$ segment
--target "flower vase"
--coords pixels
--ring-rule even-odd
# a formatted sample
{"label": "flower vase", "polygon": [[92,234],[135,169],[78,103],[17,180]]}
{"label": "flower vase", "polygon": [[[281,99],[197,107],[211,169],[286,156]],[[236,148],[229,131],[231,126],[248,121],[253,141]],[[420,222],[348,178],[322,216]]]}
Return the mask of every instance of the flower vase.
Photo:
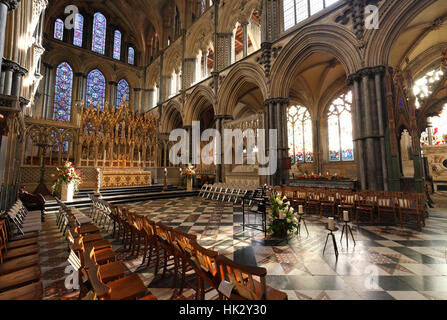
{"label": "flower vase", "polygon": [[61,186],[61,200],[64,201],[69,202],[73,202],[74,192],[74,185],[73,183],[69,183],[67,184],[63,183]]}
{"label": "flower vase", "polygon": [[275,238],[283,239],[287,238],[287,233],[285,220],[281,219],[274,219],[272,223],[273,231],[274,231],[272,236]]}
{"label": "flower vase", "polygon": [[193,187],[193,178],[191,177],[192,178],[187,178],[187,191],[192,191]]}

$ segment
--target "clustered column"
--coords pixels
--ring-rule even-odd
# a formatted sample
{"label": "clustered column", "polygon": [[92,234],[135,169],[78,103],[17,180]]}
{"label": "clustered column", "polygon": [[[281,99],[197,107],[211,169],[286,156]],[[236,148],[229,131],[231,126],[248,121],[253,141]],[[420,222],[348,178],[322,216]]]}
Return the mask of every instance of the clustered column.
{"label": "clustered column", "polygon": [[348,77],[348,85],[352,87],[353,97],[353,106],[352,110],[353,120],[353,137],[358,178],[362,189],[377,190],[389,190],[388,172],[386,146],[387,115],[385,91],[385,67],[380,66],[363,69]]}
{"label": "clustered column", "polygon": [[121,103],[121,101],[117,102],[117,82],[113,81],[110,81],[109,84],[109,106],[119,106],[116,104]]}
{"label": "clustered column", "polygon": [[[285,165],[285,160],[288,156],[287,117],[286,110],[289,104],[289,100],[285,98],[275,98],[264,101],[264,104],[266,108],[265,127],[268,129],[266,133],[266,139],[269,152],[272,152],[275,148],[277,151],[277,171],[267,179],[270,185],[283,185],[287,183],[288,177],[288,171]],[[269,130],[277,130],[277,136],[276,147],[274,141],[270,141],[269,136]]]}

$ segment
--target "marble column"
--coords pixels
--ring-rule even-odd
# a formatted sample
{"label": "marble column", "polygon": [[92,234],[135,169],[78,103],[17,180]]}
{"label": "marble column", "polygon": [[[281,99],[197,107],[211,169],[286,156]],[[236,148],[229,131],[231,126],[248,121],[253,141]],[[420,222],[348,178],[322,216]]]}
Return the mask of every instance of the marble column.
{"label": "marble column", "polygon": [[388,126],[385,91],[385,67],[380,66],[365,68],[348,77],[348,85],[351,86],[353,95],[352,115],[353,127],[353,137],[358,178],[362,189],[375,190],[389,190],[389,184],[388,161],[387,157],[386,145],[389,135],[387,137]]}
{"label": "marble column", "polygon": [[18,6],[20,0],[0,0],[0,62],[4,56],[5,34],[7,21],[8,11],[10,11],[15,10]]}

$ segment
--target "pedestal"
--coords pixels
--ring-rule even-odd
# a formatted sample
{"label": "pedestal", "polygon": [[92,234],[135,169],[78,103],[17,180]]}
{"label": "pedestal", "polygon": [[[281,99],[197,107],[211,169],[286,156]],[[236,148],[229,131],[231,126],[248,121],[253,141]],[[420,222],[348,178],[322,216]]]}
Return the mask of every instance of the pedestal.
{"label": "pedestal", "polygon": [[62,184],[61,189],[61,199],[62,201],[73,202],[74,191],[74,187],[73,183],[68,183],[70,184]]}
{"label": "pedestal", "polygon": [[187,191],[192,191],[193,189],[193,178],[187,178]]}

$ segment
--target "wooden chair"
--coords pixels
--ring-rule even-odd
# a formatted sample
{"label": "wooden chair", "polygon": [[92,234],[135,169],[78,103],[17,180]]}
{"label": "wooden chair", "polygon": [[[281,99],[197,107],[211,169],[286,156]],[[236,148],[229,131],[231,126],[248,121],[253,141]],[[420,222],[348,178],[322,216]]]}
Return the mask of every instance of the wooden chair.
{"label": "wooden chair", "polygon": [[145,217],[143,219],[143,229],[145,233],[145,245],[143,251],[143,259],[142,264],[144,264],[147,258],[147,267],[150,267],[152,260],[153,254],[155,251],[155,266],[158,271],[159,259],[159,248],[157,240],[156,231],[156,226],[154,222]]}
{"label": "wooden chair", "polygon": [[225,298],[232,300],[287,300],[288,298],[287,294],[283,292],[270,287],[266,285],[266,280],[267,270],[264,268],[242,265],[235,262],[221,255],[219,255],[216,260],[218,267],[221,282],[222,281],[226,281],[234,285],[233,289],[230,296]]}
{"label": "wooden chair", "polygon": [[394,224],[397,225],[398,218],[397,217],[398,213],[397,202],[395,198],[393,196],[384,194],[382,196],[381,194],[377,196],[377,219],[379,224],[381,224],[383,219],[383,216],[387,215],[391,215],[392,216],[394,220]]}
{"label": "wooden chair", "polygon": [[32,255],[36,255],[40,252],[40,248],[38,244],[32,241],[32,243],[27,245],[23,244],[26,240],[22,244],[24,245],[16,246],[10,246],[9,243],[8,236],[6,233],[6,229],[4,224],[4,220],[2,220],[1,223],[0,246],[0,263],[1,263],[15,259]]}
{"label": "wooden chair", "polygon": [[320,209],[319,211],[320,217],[326,213],[331,217],[335,217],[336,216],[336,212],[337,200],[336,195],[328,191],[322,191],[320,195]]}
{"label": "wooden chair", "polygon": [[[217,291],[220,283],[218,274],[218,270],[216,260],[218,252],[211,250],[206,249],[201,246],[195,241],[190,241],[190,245],[192,246],[193,250],[193,255],[191,258],[195,271],[198,276],[198,284],[196,294],[196,300],[205,300],[205,294],[215,289]],[[205,283],[209,285],[210,288],[207,291],[205,288]]]}
{"label": "wooden chair", "polygon": [[113,262],[116,262],[116,256],[117,256],[115,252],[109,248],[103,249],[99,249],[99,250],[94,247],[85,247],[83,240],[83,236],[79,237],[77,242],[71,245],[70,244],[70,248],[80,256],[87,250],[89,250],[93,249],[95,253],[95,261],[99,264],[101,265]]}
{"label": "wooden chair", "polygon": [[86,267],[87,271],[87,275],[93,289],[94,295],[94,299],[105,300],[132,300],[140,298],[146,295],[147,289],[143,282],[137,274],[130,275],[108,283],[106,285],[102,280],[99,266],[97,264]]}
{"label": "wooden chair", "polygon": [[[174,247],[172,243],[172,228],[165,225],[161,223],[156,223],[156,229],[157,243],[163,253],[163,261],[160,256],[157,260],[163,262],[163,270],[162,277],[164,278],[166,277],[166,273],[170,273],[173,277],[172,288],[175,288],[176,284],[177,264],[175,257]],[[155,270],[155,275],[159,274],[158,273],[158,265]]]}
{"label": "wooden chair", "polygon": [[[112,281],[119,279],[124,277],[127,269],[123,263],[118,261],[119,262],[112,262],[108,264],[98,265],[98,271],[101,277],[102,281],[106,283]],[[98,264],[96,258],[95,250],[93,248],[89,248],[80,255],[81,261],[81,267],[86,268],[97,265]]]}
{"label": "wooden chair", "polygon": [[20,288],[10,290],[0,293],[0,300],[41,300],[43,296],[43,287],[42,282],[38,281],[40,282],[35,282],[25,286],[19,287]]}
{"label": "wooden chair", "polygon": [[357,197],[356,193],[348,192],[347,193],[341,194],[340,204],[337,205],[337,217],[339,218],[343,216],[343,211],[348,211],[349,213],[350,219],[353,219],[355,216],[355,209]]}
{"label": "wooden chair", "polygon": [[[175,294],[180,296],[182,294],[186,284],[197,292],[197,287],[192,283],[188,281],[187,272],[194,270],[193,262],[192,262],[191,258],[194,252],[194,248],[191,243],[196,241],[197,237],[196,235],[187,234],[179,229],[172,229],[172,241],[174,245],[175,252],[176,264],[181,271],[180,279],[181,279],[180,289]],[[196,277],[195,272],[192,276]],[[176,271],[179,273],[179,270]]]}
{"label": "wooden chair", "polygon": [[355,214],[356,223],[360,223],[360,216],[365,215],[369,216],[369,221],[370,223],[374,223],[374,215],[376,208],[376,197],[371,195],[364,194],[360,194],[359,198],[356,202],[355,209],[356,216]]}
{"label": "wooden chair", "polygon": [[423,194],[419,195],[420,194],[410,194],[405,197],[398,199],[398,207],[401,227],[403,227],[404,221],[407,222],[409,217],[415,217],[417,222],[417,226],[420,231],[424,225],[425,227],[425,217],[424,213],[425,205],[425,198]]}
{"label": "wooden chair", "polygon": [[312,191],[307,193],[306,206],[306,213],[313,213],[316,215],[320,215],[320,195],[318,192],[314,192]]}

